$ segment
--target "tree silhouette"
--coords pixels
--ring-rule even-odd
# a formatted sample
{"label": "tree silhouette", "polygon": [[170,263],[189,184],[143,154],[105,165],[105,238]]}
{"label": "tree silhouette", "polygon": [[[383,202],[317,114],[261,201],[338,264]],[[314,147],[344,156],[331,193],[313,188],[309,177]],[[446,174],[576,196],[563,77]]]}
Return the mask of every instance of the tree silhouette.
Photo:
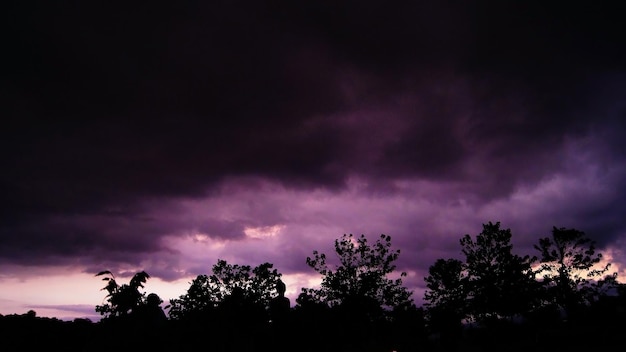
{"label": "tree silhouette", "polygon": [[544,298],[547,305],[554,305],[570,316],[581,307],[590,305],[602,295],[604,286],[615,283],[615,275],[601,278],[609,269],[610,263],[598,267],[602,258],[602,254],[596,252],[595,242],[586,236],[584,232],[575,229],[559,228],[553,227],[551,237],[546,237],[539,240],[539,244],[534,246],[541,254],[541,266],[537,273],[542,276],[542,282],[546,291]]}
{"label": "tree silhouette", "polygon": [[371,246],[364,235],[356,238],[351,234],[345,235],[335,241],[335,251],[340,263],[336,265],[330,265],[325,254],[314,251],[312,258],[307,256],[306,263],[316,271],[322,275],[322,281],[319,289],[303,289],[297,301],[300,305],[305,303],[310,311],[321,312],[317,303],[329,307],[332,318],[331,326],[351,338],[336,337],[349,345],[344,348],[372,348],[378,344],[384,343],[388,335],[382,334],[388,322],[393,319],[393,311],[401,307],[412,305],[411,292],[402,286],[402,277],[407,276],[403,271],[396,280],[387,277],[397,269],[394,263],[401,251],[391,249],[391,237],[383,234]]}
{"label": "tree silhouette", "polygon": [[464,309],[464,304],[466,297],[465,286],[467,283],[467,275],[462,261],[455,259],[438,259],[429,269],[429,275],[425,279],[427,289],[424,294],[425,306],[430,307],[446,306],[452,308],[462,316]]}
{"label": "tree silhouette", "polygon": [[429,274],[425,279],[427,287],[424,298],[431,326],[436,329],[451,330],[458,326],[463,319],[484,324],[528,313],[535,305],[535,297],[537,286],[531,264],[535,259],[528,256],[522,257],[512,253],[511,234],[510,229],[500,229],[500,222],[483,224],[483,230],[474,238],[467,233],[460,239],[461,251],[466,261],[455,259],[438,259],[429,269]]}
{"label": "tree silhouette", "polygon": [[[553,228],[553,238],[542,238],[535,247],[541,252],[541,263],[537,266],[537,258],[512,254],[511,231],[500,227],[500,222],[483,224],[483,231],[474,238],[469,235],[463,236],[460,241],[465,261],[454,259],[438,259],[429,269],[429,274],[425,279],[427,289],[424,295],[427,322],[431,332],[439,334],[438,345],[446,350],[458,350],[462,345],[464,349],[491,350],[508,349],[527,350],[531,348],[545,349],[549,344],[556,342],[563,348],[581,348],[581,334],[614,339],[606,335],[619,330],[624,325],[611,325],[609,321],[623,320],[624,301],[619,297],[619,286],[616,274],[600,277],[608,271],[609,264],[599,266],[602,254],[596,253],[594,243],[576,229]],[[566,321],[559,319],[559,309],[579,313]],[[470,324],[465,331],[460,323],[462,319],[479,324],[476,330]],[[541,281],[536,277],[542,274]]]}
{"label": "tree silhouette", "polygon": [[[339,264],[335,266],[326,263],[326,255],[316,252],[306,262],[323,275],[322,286],[318,289],[304,288],[291,310],[279,274],[269,262],[256,267],[232,265],[220,259],[213,267],[211,275],[198,275],[185,295],[176,300],[177,319],[165,319],[160,308],[161,299],[155,294],[144,295],[141,291],[150,275],[142,271],[135,274],[128,284],[120,285],[110,270],[98,273],[106,283],[106,303],[95,307],[105,318],[96,324],[84,318],[71,322],[38,317],[33,309],[22,315],[0,315],[0,329],[3,333],[2,347],[9,350],[44,349],[53,344],[63,345],[66,351],[84,351],[87,344],[95,351],[144,349],[177,350],[204,347],[218,351],[279,351],[296,349],[304,351],[405,351],[480,350],[545,351],[559,348],[572,351],[594,349],[598,344],[622,346],[626,306],[626,285],[617,282],[615,275],[600,278],[609,266],[595,267],[602,262],[592,242],[577,230],[556,229],[553,239],[542,239],[536,249],[542,250],[543,260],[538,271],[545,274],[541,281],[535,280],[529,266],[533,259],[512,254],[510,229],[502,230],[499,223],[487,223],[475,240],[466,234],[460,241],[466,262],[456,259],[438,259],[430,268],[426,278],[425,310],[414,305],[407,290],[401,286],[401,279],[393,280],[386,277],[394,271],[399,252],[391,250],[390,237],[384,235],[373,245],[368,244],[363,235],[358,240],[347,234],[334,242]],[[536,287],[542,283],[554,295],[563,283],[586,299],[582,319],[544,323],[546,311],[535,309]],[[523,313],[524,309],[533,311],[535,319],[519,323],[500,319]],[[476,319],[483,326],[462,328],[459,322],[463,318]],[[540,296],[549,304],[563,296]],[[204,321],[197,320],[193,312],[205,312]],[[425,323],[438,328],[433,331],[425,330]],[[433,339],[429,332],[439,333],[440,339]],[[276,312],[285,313],[289,313],[277,320]],[[282,324],[270,324],[269,317]],[[602,290],[613,288],[611,295]],[[486,302],[486,308],[476,307]]]}
{"label": "tree silhouette", "polygon": [[465,260],[468,308],[466,316],[471,320],[484,324],[504,318],[510,318],[529,311],[533,306],[533,298],[535,294],[536,283],[531,265],[534,259],[527,256],[521,257],[512,253],[511,234],[510,229],[501,229],[499,222],[493,223],[483,224],[483,229],[474,240],[471,236],[466,234],[460,241]]}
{"label": "tree silhouette", "polygon": [[442,334],[442,339],[451,342],[459,337],[462,326],[462,321],[465,317],[467,308],[466,303],[468,278],[462,261],[455,259],[438,259],[429,269],[429,276],[425,277],[427,289],[424,294],[425,307],[427,311],[430,331]]}
{"label": "tree silhouette", "polygon": [[269,263],[263,263],[253,268],[248,265],[231,264],[220,258],[212,268],[210,275],[203,274],[196,277],[185,294],[170,300],[169,316],[181,335],[185,336],[185,341],[191,345],[203,343],[205,335],[209,332],[220,338],[214,340],[214,349],[221,351],[231,351],[250,350],[254,346],[259,347],[269,343],[271,339],[269,333],[270,318],[269,311],[270,302],[277,295],[276,286],[282,275]]}
{"label": "tree silhouette", "polygon": [[128,315],[139,306],[145,303],[145,293],[138,291],[145,286],[143,285],[150,276],[144,271],[138,272],[133,276],[128,284],[119,285],[111,272],[107,270],[98,273],[94,276],[108,275],[102,278],[107,284],[102,290],[107,290],[106,301],[108,303],[96,306],[95,310],[103,316],[103,319],[109,319],[117,317],[124,317]]}
{"label": "tree silhouette", "polygon": [[171,319],[179,320],[192,317],[197,318],[203,313],[207,312],[216,305],[215,299],[209,288],[209,277],[206,275],[199,275],[194,279],[192,280],[186,294],[180,296],[179,298],[170,300],[170,307],[169,314]]}
{"label": "tree silhouette", "polygon": [[340,264],[333,270],[326,260],[326,255],[317,251],[313,252],[313,258],[307,256],[306,263],[323,276],[320,289],[307,291],[308,295],[332,306],[347,304],[358,301],[362,304],[388,309],[412,303],[411,292],[402,286],[402,277],[406,276],[405,272],[400,273],[400,277],[394,280],[387,277],[396,269],[394,262],[398,258],[400,250],[391,251],[391,237],[383,234],[373,245],[369,245],[364,234],[355,240],[352,234],[344,235],[339,239],[335,240],[335,251],[339,259]]}
{"label": "tree silhouette", "polygon": [[177,299],[170,300],[171,307],[169,313],[171,318],[177,320],[194,317],[204,314],[211,314],[212,310],[219,307],[223,302],[234,299],[233,293],[246,304],[264,310],[268,307],[272,298],[276,295],[275,288],[278,281],[282,275],[274,268],[272,263],[263,263],[253,268],[247,265],[230,264],[226,261],[220,259],[212,268],[212,275],[199,275],[193,280],[186,294],[182,295]]}

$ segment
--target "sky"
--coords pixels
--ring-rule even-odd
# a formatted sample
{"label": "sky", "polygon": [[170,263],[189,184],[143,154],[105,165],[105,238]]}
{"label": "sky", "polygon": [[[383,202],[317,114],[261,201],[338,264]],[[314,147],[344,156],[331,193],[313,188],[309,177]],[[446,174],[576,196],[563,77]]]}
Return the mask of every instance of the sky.
{"label": "sky", "polygon": [[622,279],[626,278],[626,124],[626,25],[622,19],[623,4],[598,2],[562,3],[495,1],[230,1],[202,2],[16,2],[3,5],[0,104],[0,314],[22,314],[32,309],[40,316],[100,319],[93,307],[105,301],[104,282],[94,274],[110,269],[122,284],[135,273],[144,270],[151,276],[144,289],[168,300],[184,294],[195,276],[209,273],[218,259],[253,267],[269,261],[283,276],[293,305],[301,288],[319,285],[319,275],[305,263],[315,249],[332,257],[334,241],[344,234],[365,235],[372,244],[382,233],[391,236],[393,248],[401,250],[396,270],[408,272],[403,282],[420,306],[429,266],[439,258],[461,258],[460,237],[479,234],[484,223],[497,222],[512,232],[513,252],[538,256],[533,246],[556,226],[585,231]]}

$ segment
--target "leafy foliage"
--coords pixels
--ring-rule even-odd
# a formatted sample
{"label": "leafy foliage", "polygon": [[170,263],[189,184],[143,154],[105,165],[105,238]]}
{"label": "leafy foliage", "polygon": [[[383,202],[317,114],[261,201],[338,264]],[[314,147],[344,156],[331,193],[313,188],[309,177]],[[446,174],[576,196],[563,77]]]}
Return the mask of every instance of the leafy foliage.
{"label": "leafy foliage", "polygon": [[106,319],[125,316],[129,314],[136,308],[145,303],[145,293],[139,291],[139,289],[144,287],[144,284],[150,276],[144,271],[138,272],[133,276],[128,284],[119,285],[116,280],[114,275],[109,271],[101,271],[94,276],[100,276],[107,275],[101,279],[108,284],[101,290],[106,290],[108,293],[105,298],[107,303],[96,306],[95,310],[101,314]]}
{"label": "leafy foliage", "polygon": [[476,236],[475,240],[469,235],[465,235],[460,241],[462,252],[465,256],[465,266],[468,288],[468,318],[481,322],[503,318],[509,318],[530,310],[533,304],[532,299],[534,293],[535,283],[534,274],[531,265],[535,259],[528,256],[521,257],[512,253],[511,234],[510,229],[500,229],[500,222],[494,223],[483,224],[483,230]]}
{"label": "leafy foliage", "polygon": [[198,275],[192,282],[186,294],[182,295],[177,299],[170,300],[171,307],[169,312],[171,319],[181,319],[205,313],[217,307],[235,294],[247,304],[264,308],[268,306],[271,300],[275,295],[275,287],[282,274],[273,268],[273,264],[265,263],[253,268],[248,265],[229,264],[226,260],[220,260],[212,267],[212,275]]}
{"label": "leafy foliage", "polygon": [[466,304],[468,281],[467,274],[465,270],[464,263],[456,259],[438,259],[434,264],[429,267],[429,275],[424,279],[426,283],[427,289],[424,295],[425,306],[429,323],[429,328],[442,334],[444,339],[451,341],[460,333],[462,320],[465,316],[467,308]]}
{"label": "leafy foliage", "polygon": [[318,301],[331,306],[350,304],[354,302],[361,305],[365,305],[372,309],[380,308],[389,309],[403,305],[412,304],[411,292],[402,286],[402,277],[406,276],[405,272],[400,273],[400,277],[394,280],[386,277],[395,271],[396,267],[394,263],[398,258],[400,251],[391,249],[391,237],[383,234],[379,238],[373,245],[368,244],[366,237],[362,235],[355,239],[352,234],[344,235],[339,239],[335,240],[335,251],[339,259],[340,264],[333,268],[327,262],[325,254],[314,251],[313,258],[307,256],[306,263],[316,271],[323,276],[320,289],[303,290],[298,301]]}
{"label": "leafy foliage", "polygon": [[551,237],[542,238],[535,247],[541,254],[541,266],[538,272],[543,278],[542,282],[546,291],[546,304],[553,304],[560,308],[570,312],[577,307],[589,305],[599,297],[604,286],[615,284],[615,275],[601,278],[609,269],[610,263],[603,266],[598,266],[602,258],[602,254],[596,252],[595,242],[586,236],[584,232],[575,229],[559,228],[553,227]]}
{"label": "leafy foliage", "polygon": [[425,278],[427,289],[424,297],[427,307],[446,305],[456,307],[460,310],[465,299],[466,292],[464,291],[467,279],[463,264],[460,260],[454,259],[438,259],[429,269],[429,276]]}
{"label": "leafy foliage", "polygon": [[536,260],[527,256],[522,257],[512,253],[511,234],[510,229],[500,229],[500,222],[494,223],[483,224],[483,230],[474,238],[467,234],[460,239],[461,251],[465,257],[464,261],[456,259],[438,259],[429,269],[429,276],[425,277],[427,288],[424,295],[425,304],[432,325],[449,328],[458,325],[462,319],[486,324],[504,318],[508,318],[528,312],[535,306],[535,295],[537,286],[531,264]]}

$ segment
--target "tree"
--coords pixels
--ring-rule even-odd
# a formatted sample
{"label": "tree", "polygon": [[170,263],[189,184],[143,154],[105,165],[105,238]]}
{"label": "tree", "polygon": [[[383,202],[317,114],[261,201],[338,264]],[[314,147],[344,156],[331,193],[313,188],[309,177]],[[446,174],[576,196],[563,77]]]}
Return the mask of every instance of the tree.
{"label": "tree", "polygon": [[426,283],[427,289],[424,294],[425,305],[430,331],[441,333],[441,340],[451,345],[453,345],[460,336],[462,325],[462,321],[466,314],[467,282],[467,275],[463,262],[457,259],[438,259],[434,264],[429,267],[429,275],[424,279]]}
{"label": "tree", "polygon": [[355,239],[352,234],[344,235],[339,239],[335,240],[335,251],[339,259],[339,264],[333,268],[327,263],[325,254],[314,251],[312,257],[306,257],[306,263],[322,276],[322,281],[319,289],[303,290],[302,301],[305,297],[314,298],[332,307],[342,305],[356,304],[367,307],[372,313],[379,308],[389,310],[399,306],[412,304],[411,292],[402,286],[402,277],[406,276],[405,272],[400,273],[400,278],[392,279],[387,277],[397,269],[394,263],[398,258],[400,251],[391,249],[391,237],[383,234],[379,238],[374,245],[369,245],[364,234]]}
{"label": "tree", "polygon": [[[331,339],[343,341],[341,348],[362,350],[366,349],[372,350],[388,348],[392,337],[388,332],[400,310],[413,306],[411,292],[402,286],[402,278],[407,275],[402,271],[397,279],[387,277],[397,269],[394,263],[398,258],[400,251],[391,249],[391,237],[383,234],[371,246],[364,235],[354,239],[353,234],[345,235],[335,241],[335,250],[339,263],[335,265],[330,265],[325,254],[314,251],[312,257],[306,257],[306,263],[323,276],[319,289],[304,289],[298,298],[297,303],[306,305],[300,312],[306,311],[320,313],[329,318],[325,328],[338,334]],[[316,346],[320,349],[325,349],[329,346]],[[327,311],[319,308],[324,306],[328,307]],[[344,336],[351,336],[347,340]]]}
{"label": "tree", "polygon": [[142,304],[145,304],[145,293],[138,291],[145,286],[143,285],[150,276],[144,271],[138,272],[133,276],[128,284],[119,285],[111,272],[107,270],[98,273],[94,276],[108,275],[102,278],[107,284],[102,290],[107,290],[106,301],[108,303],[96,306],[95,310],[101,314],[105,320],[117,317],[125,317]]}
{"label": "tree", "polygon": [[483,230],[477,235],[475,241],[471,236],[466,234],[460,241],[462,252],[465,256],[465,267],[467,278],[467,296],[468,304],[467,317],[471,320],[482,323],[486,323],[504,318],[510,318],[527,312],[533,309],[536,283],[531,265],[535,259],[528,256],[521,257],[512,253],[511,234],[510,229],[500,229],[500,222],[494,223],[483,224]]}
{"label": "tree", "polygon": [[170,307],[169,314],[172,319],[177,320],[197,318],[211,310],[216,305],[214,296],[210,291],[209,286],[210,283],[208,275],[199,275],[194,279],[192,280],[186,294],[180,296],[179,298],[170,300]]}
{"label": "tree", "polygon": [[424,295],[425,305],[427,308],[432,307],[444,306],[449,307],[462,314],[466,296],[465,287],[467,278],[464,269],[464,264],[460,260],[454,259],[438,259],[433,265],[429,267],[429,276],[425,277],[427,289]]}
{"label": "tree", "polygon": [[429,276],[425,277],[427,289],[424,294],[425,306],[429,314],[431,323],[436,326],[440,326],[452,324],[460,324],[464,317],[466,308],[465,304],[467,296],[467,274],[465,270],[463,262],[457,259],[438,259],[433,265],[429,267]]}
{"label": "tree", "polygon": [[282,274],[278,273],[271,263],[264,263],[254,268],[248,265],[229,264],[226,260],[219,260],[212,268],[212,275],[198,275],[192,282],[186,294],[182,295],[177,299],[170,300],[171,307],[169,312],[172,319],[180,319],[194,317],[207,313],[232,299],[234,293],[247,304],[264,309],[269,306],[271,300],[276,294],[275,287]]}
{"label": "tree", "polygon": [[541,254],[541,266],[537,273],[542,275],[542,282],[546,291],[545,304],[554,305],[569,315],[582,306],[588,306],[601,295],[604,284],[614,283],[615,276],[602,277],[609,269],[610,263],[603,266],[599,265],[603,255],[596,252],[595,242],[586,236],[584,232],[571,228],[559,228],[553,227],[551,237],[546,237],[539,240],[539,244],[534,246]]}
{"label": "tree", "polygon": [[271,300],[277,295],[276,288],[278,281],[282,275],[275,269],[271,263],[264,263],[254,267],[247,265],[230,264],[226,261],[220,259],[212,268],[212,275],[198,275],[192,282],[186,293],[178,298],[170,300],[170,317],[188,341],[192,341],[199,344],[204,342],[204,336],[208,332],[220,338],[214,340],[213,347],[217,350],[249,350],[255,345],[260,348],[264,348],[269,338],[269,308]]}

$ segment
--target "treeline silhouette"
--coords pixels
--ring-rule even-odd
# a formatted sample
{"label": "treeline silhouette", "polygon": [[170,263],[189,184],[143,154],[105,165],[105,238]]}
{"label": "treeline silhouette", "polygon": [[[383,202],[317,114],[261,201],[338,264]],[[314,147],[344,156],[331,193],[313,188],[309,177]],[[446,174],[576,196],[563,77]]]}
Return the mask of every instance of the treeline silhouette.
{"label": "treeline silhouette", "polygon": [[71,322],[39,317],[32,310],[25,314],[0,316],[3,350],[57,348],[68,351],[108,351],[152,348],[159,351],[194,349],[217,351],[541,351],[568,350],[581,351],[604,346],[624,348],[626,285],[617,281],[617,273],[609,273],[610,263],[605,263],[594,242],[579,230],[553,227],[551,236],[537,240],[537,256],[513,254],[511,231],[489,221],[477,236],[464,235],[460,240],[462,258],[439,259],[429,267],[423,306],[416,306],[411,293],[402,283],[406,273],[397,273],[395,263],[401,253],[391,247],[391,237],[383,234],[372,244],[364,237],[347,234],[336,240],[334,248],[338,264],[331,264],[324,253],[314,252],[305,262],[323,278],[319,288],[303,288],[293,305],[285,295],[286,285],[272,263],[263,263],[255,267],[218,260],[209,274],[197,275],[184,295],[170,300],[164,311],[161,298],[155,293],[146,294],[143,289],[150,276],[144,271],[136,273],[127,284],[120,284],[111,271],[102,271],[96,275],[106,282],[104,303],[94,308],[103,318],[95,323],[83,318]]}

